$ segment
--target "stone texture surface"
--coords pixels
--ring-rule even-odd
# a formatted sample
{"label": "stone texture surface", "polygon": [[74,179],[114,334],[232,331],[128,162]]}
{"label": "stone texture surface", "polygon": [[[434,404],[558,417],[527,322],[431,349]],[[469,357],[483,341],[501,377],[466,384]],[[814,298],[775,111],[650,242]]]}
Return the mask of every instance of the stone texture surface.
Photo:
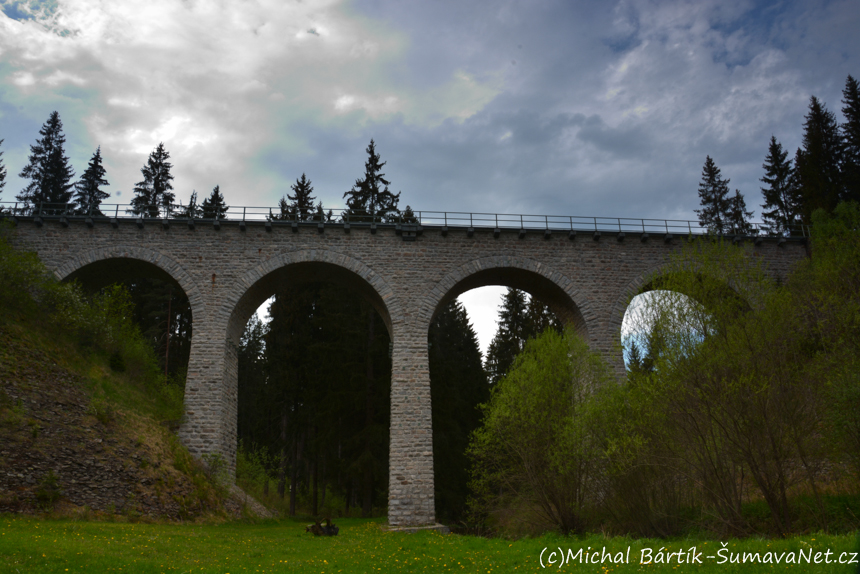
{"label": "stone texture surface", "polygon": [[[129,260],[166,271],[185,291],[191,303],[194,327],[185,398],[186,413],[179,437],[194,454],[221,453],[233,466],[236,454],[237,348],[244,325],[253,313],[280,285],[320,280],[344,282],[364,295],[380,312],[393,341],[389,486],[389,521],[394,527],[435,524],[430,387],[427,341],[431,319],[447,302],[471,288],[494,284],[521,288],[540,298],[566,319],[621,372],[620,327],[628,302],[685,239],[641,241],[636,234],[628,234],[624,241],[605,233],[598,241],[583,233],[573,241],[559,233],[546,240],[542,233],[505,231],[495,238],[491,229],[477,229],[471,238],[464,229],[450,229],[447,235],[429,227],[413,241],[405,241],[391,228],[380,227],[376,233],[353,225],[348,233],[340,225],[327,225],[321,234],[315,225],[292,230],[289,226],[275,226],[267,233],[262,223],[249,222],[245,232],[234,222],[224,221],[219,230],[200,222],[193,230],[178,224],[165,229],[156,221],[147,221],[141,230],[130,220],[122,220],[116,229],[103,220],[90,229],[75,220],[65,229],[56,221],[46,221],[41,228],[26,220],[18,223],[13,241],[18,247],[33,251],[62,279],[98,261]],[[807,255],[804,245],[793,241],[781,246],[767,239],[753,248],[754,256],[765,261],[772,275],[785,277],[793,265]]]}

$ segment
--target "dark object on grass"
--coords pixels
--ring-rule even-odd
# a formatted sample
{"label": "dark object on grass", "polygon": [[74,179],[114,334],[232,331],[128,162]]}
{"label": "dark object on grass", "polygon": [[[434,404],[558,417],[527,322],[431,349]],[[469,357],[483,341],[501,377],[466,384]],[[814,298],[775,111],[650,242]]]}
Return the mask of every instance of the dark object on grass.
{"label": "dark object on grass", "polygon": [[326,525],[321,525],[321,521],[318,521],[314,524],[306,527],[306,532],[310,532],[317,536],[336,536],[340,529],[335,525],[331,523],[330,519],[325,519]]}

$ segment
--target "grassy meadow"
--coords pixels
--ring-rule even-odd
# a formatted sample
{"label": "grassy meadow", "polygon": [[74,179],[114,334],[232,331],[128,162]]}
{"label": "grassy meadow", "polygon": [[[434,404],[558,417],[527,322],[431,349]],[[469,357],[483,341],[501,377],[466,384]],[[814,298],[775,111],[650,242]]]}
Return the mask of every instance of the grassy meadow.
{"label": "grassy meadow", "polygon": [[[857,565],[838,565],[840,553],[857,551],[857,539],[852,535],[813,534],[782,540],[753,539],[724,541],[728,559],[723,565],[705,557],[721,547],[720,541],[688,539],[670,541],[611,538],[596,535],[580,538],[549,534],[541,537],[510,540],[422,532],[411,534],[382,531],[379,522],[365,519],[339,519],[340,533],[336,538],[317,537],[305,532],[303,521],[271,521],[255,524],[232,522],[217,524],[158,524],[37,519],[8,515],[0,516],[0,572],[19,573],[111,572],[138,573],[182,572],[189,573],[290,572],[337,573],[405,572],[478,572],[486,574],[509,572],[533,572],[542,570],[541,557],[542,550],[544,566],[565,571],[582,572],[790,572],[831,573],[858,572]],[[585,563],[585,559],[560,564],[558,552],[605,549],[615,557],[630,546],[630,563]],[[734,564],[730,556],[745,552],[759,553],[763,560],[766,552],[809,555],[811,549],[814,563],[786,564],[784,556],[780,564]],[[669,563],[640,564],[641,548],[651,548],[653,557],[694,547],[702,554],[702,564],[686,564],[688,553],[680,555],[685,563],[679,564],[676,553]],[[815,552],[821,552],[821,561],[829,548],[832,564],[814,564]]]}

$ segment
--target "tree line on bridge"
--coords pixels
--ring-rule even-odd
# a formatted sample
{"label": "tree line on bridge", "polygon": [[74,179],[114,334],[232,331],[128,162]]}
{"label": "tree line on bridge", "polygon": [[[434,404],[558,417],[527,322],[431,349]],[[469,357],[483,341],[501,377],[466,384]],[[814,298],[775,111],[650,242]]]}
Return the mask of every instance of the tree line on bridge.
{"label": "tree line on bridge", "polygon": [[[765,174],[760,180],[765,186],[761,190],[764,201],[762,205],[762,220],[775,233],[786,233],[802,224],[811,224],[813,212],[819,208],[831,213],[838,203],[844,201],[860,201],[860,85],[850,74],[846,80],[842,103],[843,123],[839,124],[834,114],[816,96],[811,96],[803,127],[802,146],[796,150],[793,162],[775,136],[771,137],[763,167]],[[751,231],[750,218],[754,214],[747,210],[744,197],[737,188],[732,196],[729,191],[730,179],[724,179],[714,160],[707,155],[698,190],[701,206],[696,212],[702,226],[720,234],[736,233],[747,234]]]}
{"label": "tree line on bridge", "polygon": [[[860,199],[860,85],[850,74],[843,89],[842,110],[844,121],[840,124],[819,98],[811,96],[807,115],[804,119],[802,145],[791,160],[775,136],[771,137],[763,166],[762,219],[774,232],[785,232],[798,224],[810,224],[813,210],[821,208],[831,212],[839,201]],[[43,204],[62,205],[73,204],[78,214],[100,214],[99,205],[111,195],[101,188],[109,185],[98,146],[80,178],[74,182],[74,172],[64,151],[65,137],[58,112],[54,110],[40,130],[40,139],[31,146],[27,164],[18,175],[30,181],[16,197],[27,209]],[[141,171],[143,179],[135,185],[131,211],[135,214],[152,217],[224,218],[228,207],[218,184],[201,204],[193,191],[186,205],[175,205],[169,152],[161,141],[150,154]],[[748,233],[752,214],[740,189],[730,194],[729,179],[724,179],[713,158],[706,156],[698,191],[701,207],[697,212],[701,225],[718,233]],[[367,164],[364,178],[357,179],[353,188],[344,194],[350,219],[375,218],[384,221],[401,214],[396,207],[399,195],[390,192],[372,139],[367,152],[373,161]],[[273,219],[332,220],[332,215],[319,203],[314,205],[310,182],[303,173],[292,188],[297,195],[279,201],[279,213],[272,213]],[[0,153],[0,194],[4,189],[7,172]],[[404,214],[408,216],[412,210],[407,206]]]}

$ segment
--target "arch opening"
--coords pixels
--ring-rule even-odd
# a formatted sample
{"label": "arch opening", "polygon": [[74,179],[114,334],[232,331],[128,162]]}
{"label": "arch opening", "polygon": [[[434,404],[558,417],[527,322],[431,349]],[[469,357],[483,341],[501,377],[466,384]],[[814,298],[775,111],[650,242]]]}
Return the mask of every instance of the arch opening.
{"label": "arch opening", "polygon": [[[257,458],[273,481],[270,499],[287,513],[351,513],[369,517],[387,504],[391,373],[391,316],[383,298],[369,282],[355,272],[327,262],[302,262],[286,265],[263,276],[245,291],[235,309],[229,325],[229,346],[235,346],[237,362],[235,433],[246,453],[268,454]],[[272,297],[266,325],[255,314],[258,307]]]}
{"label": "arch opening", "polygon": [[110,257],[82,265],[64,277],[62,281],[77,281],[87,293],[94,293],[114,284],[120,284],[129,292],[134,308],[132,318],[154,351],[160,367],[168,378],[182,386],[186,377],[193,333],[193,313],[188,294],[182,284],[166,270],[151,262],[131,257]]}
{"label": "arch opening", "polygon": [[458,281],[440,298],[431,315],[431,322],[435,319],[439,312],[460,295],[474,289],[493,285],[507,287],[523,291],[542,302],[565,323],[571,323],[578,334],[588,341],[588,331],[584,315],[569,293],[556,283],[545,276],[534,271],[515,267],[496,267],[475,272]]}
{"label": "arch opening", "polygon": [[[498,267],[474,272],[455,282],[439,300],[431,316],[428,335],[428,355],[431,403],[435,513],[442,522],[456,523],[464,519],[463,512],[468,494],[468,461],[466,451],[471,433],[480,425],[480,411],[475,407],[488,401],[492,384],[501,379],[528,339],[536,336],[546,328],[563,329],[564,324],[571,323],[580,335],[587,338],[588,333],[584,316],[569,294],[551,279],[532,270],[513,267]],[[491,305],[482,305],[481,329],[490,340],[479,343],[475,329],[474,305],[464,305],[476,291],[482,291],[493,299]],[[506,317],[500,325],[500,313]]]}
{"label": "arch opening", "polygon": [[747,312],[752,307],[729,283],[695,270],[662,274],[656,273],[638,289],[626,308],[620,328],[621,343],[626,371],[652,371],[657,358],[665,349],[672,348],[674,352],[689,353],[709,335],[717,331],[721,319]]}

